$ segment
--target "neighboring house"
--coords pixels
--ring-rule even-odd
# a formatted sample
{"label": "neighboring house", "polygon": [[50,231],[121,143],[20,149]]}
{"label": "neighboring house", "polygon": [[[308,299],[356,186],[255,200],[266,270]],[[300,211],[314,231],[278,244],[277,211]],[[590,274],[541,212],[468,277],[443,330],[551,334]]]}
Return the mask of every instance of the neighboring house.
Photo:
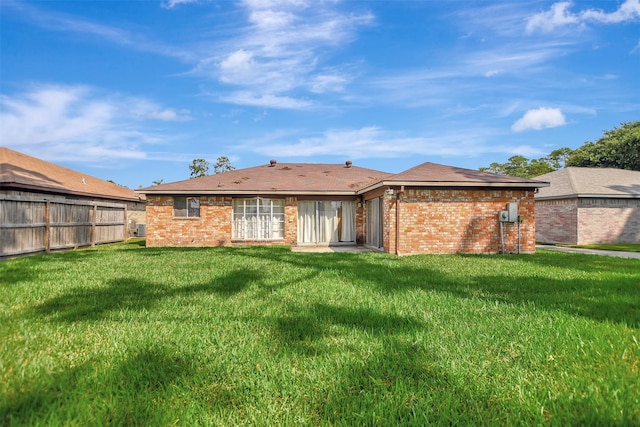
{"label": "neighboring house", "polygon": [[[422,164],[397,175],[353,166],[349,161],[343,164],[278,163],[273,159],[270,164],[145,188],[137,191],[147,196],[147,246],[205,246],[263,244],[310,245],[349,245],[362,244],[387,252],[402,255],[425,253],[496,253],[502,251],[532,253],[535,249],[534,191],[547,184],[540,181],[510,177],[430,163]],[[510,202],[518,203],[518,214],[524,219],[518,223],[499,223],[498,216]]]}
{"label": "neighboring house", "polygon": [[0,149],[0,257],[12,255],[123,240],[134,235],[137,224],[145,223],[145,203],[144,198],[128,188],[2,147]]}
{"label": "neighboring house", "polygon": [[640,243],[640,172],[609,168],[592,168],[569,167],[542,175],[535,179],[551,182],[549,187],[543,188],[535,195],[536,215],[536,238],[539,242],[575,244],[620,243]]}

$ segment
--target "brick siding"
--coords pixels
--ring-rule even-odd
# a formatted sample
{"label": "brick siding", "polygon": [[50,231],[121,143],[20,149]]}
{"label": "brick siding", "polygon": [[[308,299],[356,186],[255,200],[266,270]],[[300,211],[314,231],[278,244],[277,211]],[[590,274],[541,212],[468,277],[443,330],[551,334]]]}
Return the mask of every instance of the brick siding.
{"label": "brick siding", "polygon": [[573,244],[624,243],[640,243],[640,199],[573,198],[572,199],[544,200],[536,201],[537,231],[537,240],[543,242]]}
{"label": "brick siding", "polygon": [[524,220],[520,223],[503,223],[505,252],[518,252],[518,227],[520,234],[520,253],[535,253],[535,226],[533,192],[524,190],[421,189],[407,189],[404,194],[400,194],[399,203],[390,197],[384,205],[389,212],[389,223],[385,230],[385,249],[395,254],[396,244],[396,205],[399,210],[397,215],[399,224],[398,254],[405,255],[423,253],[497,253],[501,251],[500,225],[498,221],[498,212],[505,210],[507,202],[518,202],[518,213]]}
{"label": "brick siding", "polygon": [[549,200],[535,201],[536,217],[536,240],[540,242],[549,243],[554,243],[577,244],[578,198],[573,198],[569,199]]}
{"label": "brick siding", "polygon": [[147,233],[146,242],[147,246],[221,246],[231,244],[232,210],[232,199],[228,197],[200,196],[200,218],[175,218],[173,214],[173,196],[156,196],[148,195],[147,200]]}
{"label": "brick siding", "polygon": [[640,199],[617,199],[589,198],[580,200],[578,210],[578,244],[611,243],[640,243]]}
{"label": "brick siding", "polygon": [[[507,202],[519,202],[519,213],[524,219],[520,225],[520,253],[531,253],[535,251],[535,230],[533,192],[522,190],[416,189],[409,188],[396,199],[396,194],[390,196],[379,190],[374,195],[383,199],[383,239],[385,252],[396,253],[396,218],[398,218],[398,253],[402,255],[425,253],[499,253],[501,248],[498,212],[504,210]],[[284,239],[276,241],[232,241],[232,197],[200,196],[200,218],[173,218],[173,197],[148,195],[147,200],[147,246],[216,246],[238,244],[285,244],[295,246],[297,242],[297,197],[285,197]],[[505,251],[518,252],[518,224],[504,223]],[[357,203],[356,214],[356,242],[361,245],[366,239],[365,203]]]}

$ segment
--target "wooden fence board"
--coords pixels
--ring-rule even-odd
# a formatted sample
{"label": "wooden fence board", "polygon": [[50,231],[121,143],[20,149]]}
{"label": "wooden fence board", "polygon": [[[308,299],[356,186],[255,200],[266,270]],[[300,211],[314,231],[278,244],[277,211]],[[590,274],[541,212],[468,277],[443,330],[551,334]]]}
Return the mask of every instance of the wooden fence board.
{"label": "wooden fence board", "polygon": [[74,201],[33,200],[0,195],[0,257],[12,256],[31,253],[122,241],[126,240],[126,206],[122,204]]}

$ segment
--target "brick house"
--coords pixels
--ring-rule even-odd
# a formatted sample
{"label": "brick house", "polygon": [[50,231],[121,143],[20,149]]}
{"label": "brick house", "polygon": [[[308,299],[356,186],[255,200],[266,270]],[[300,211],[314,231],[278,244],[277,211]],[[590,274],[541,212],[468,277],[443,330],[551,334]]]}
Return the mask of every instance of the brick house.
{"label": "brick house", "polygon": [[[278,163],[272,159],[270,164],[145,188],[138,191],[147,196],[147,246],[209,246],[258,244],[313,245],[365,245],[386,252],[401,255],[425,253],[496,253],[501,251],[531,253],[535,251],[534,195],[536,188],[546,186],[546,182],[498,175],[426,162],[399,174],[394,174],[353,166],[350,160],[344,164]],[[517,203],[521,222],[500,224],[498,216],[508,203]]]}
{"label": "brick house", "polygon": [[542,189],[535,195],[536,217],[536,239],[541,242],[552,243],[578,244],[619,243],[640,243],[640,172],[609,168],[593,168],[568,167],[535,178],[550,182],[550,186]]}

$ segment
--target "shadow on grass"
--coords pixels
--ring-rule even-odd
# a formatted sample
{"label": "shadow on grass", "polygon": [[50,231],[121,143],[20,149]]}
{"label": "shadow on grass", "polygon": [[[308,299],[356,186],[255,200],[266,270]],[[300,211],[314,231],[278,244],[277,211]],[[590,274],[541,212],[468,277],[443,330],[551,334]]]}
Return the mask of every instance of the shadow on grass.
{"label": "shadow on grass", "polygon": [[[7,396],[0,405],[0,422],[6,425],[37,425],[48,419],[55,423],[81,425],[164,425],[177,419],[175,409],[164,404],[170,400],[172,394],[196,374],[193,368],[193,361],[183,355],[164,347],[153,344],[147,345],[143,344],[140,348],[130,350],[132,354],[109,369],[99,371],[99,377],[95,375],[96,367],[89,363],[47,376],[40,375],[33,383],[22,384],[21,393]],[[100,365],[102,360],[95,363]]]}
{"label": "shadow on grass", "polygon": [[[122,309],[135,310],[150,309],[164,299],[179,295],[185,296],[202,292],[215,293],[222,297],[231,297],[244,291],[254,283],[259,290],[253,298],[263,298],[269,293],[298,281],[314,280],[328,274],[368,290],[376,290],[383,295],[418,289],[429,292],[438,292],[460,297],[516,304],[533,304],[537,307],[562,311],[600,321],[611,321],[635,327],[640,326],[640,269],[634,267],[640,262],[600,256],[543,252],[535,255],[486,256],[482,255],[420,256],[400,258],[380,253],[292,253],[287,247],[193,248],[140,248],[126,251],[134,252],[136,257],[163,257],[149,263],[163,265],[175,260],[214,257],[221,260],[227,274],[207,280],[207,262],[194,263],[195,268],[203,269],[201,282],[183,286],[168,285],[164,280],[150,281],[127,277],[111,279],[103,286],[90,288],[80,287],[49,300],[34,308],[35,314],[52,316],[65,321],[100,319],[111,312]],[[70,253],[39,256],[0,265],[4,284],[19,283],[23,280],[36,280],[32,263],[58,261],[51,266],[60,270],[70,263],[91,259],[105,253],[100,251],[75,251]],[[459,264],[461,271],[445,267]],[[484,266],[484,271],[475,271],[475,265]]]}
{"label": "shadow on grass", "polygon": [[287,351],[293,351],[308,356],[316,356],[328,350],[321,340],[329,334],[329,330],[336,326],[348,329],[356,329],[375,336],[412,331],[423,326],[422,322],[412,317],[378,312],[370,308],[359,308],[343,307],[326,304],[318,303],[310,307],[294,306],[287,307],[287,313],[275,319],[276,333]]}
{"label": "shadow on grass", "polygon": [[480,425],[505,424],[507,414],[516,414],[520,423],[526,420],[533,421],[519,404],[513,402],[505,404],[507,397],[502,402],[494,396],[480,390],[463,378],[456,378],[433,362],[431,357],[424,349],[397,338],[386,341],[384,351],[371,355],[364,360],[345,364],[336,375],[341,380],[322,403],[319,409],[323,423],[353,425]]}
{"label": "shadow on grass", "polygon": [[[426,325],[414,317],[383,313],[369,308],[354,308],[315,303],[312,307],[292,307],[292,313],[275,320],[275,339],[280,341],[282,350],[306,356],[332,359],[336,348],[330,343],[351,340],[354,346],[351,350],[343,347],[339,356],[340,361],[326,390],[318,390],[315,407],[311,415],[311,424],[330,425],[427,425],[431,424],[462,425],[502,424],[512,422],[541,423],[541,417],[508,396],[499,397],[493,388],[482,389],[465,377],[453,377],[442,365],[442,355],[411,340],[416,332],[425,330]],[[357,347],[352,334],[365,334],[367,342],[374,344],[366,349]]]}
{"label": "shadow on grass", "polygon": [[14,260],[10,263],[0,261],[0,289],[6,286],[15,285],[24,282],[29,282],[35,278],[35,274],[32,268],[31,269],[32,264],[29,259],[25,258]]}
{"label": "shadow on grass", "polygon": [[64,265],[87,259],[95,255],[96,252],[79,249],[63,252],[59,252],[47,254],[43,253],[22,257],[0,261],[0,286],[5,285],[9,285],[32,281],[36,279],[38,274],[44,269],[48,271],[65,269]]}
{"label": "shadow on grass", "polygon": [[[256,256],[290,264],[300,269],[311,270],[315,276],[332,270],[345,280],[369,289],[373,288],[384,294],[416,289],[439,292],[461,297],[515,304],[533,304],[538,307],[554,310],[561,310],[571,315],[582,316],[600,321],[612,321],[634,327],[640,326],[640,262],[592,255],[549,253],[530,255],[487,256],[483,255],[433,255],[399,258],[383,254],[328,253],[316,254],[305,254],[271,250],[267,251],[243,251],[242,256]],[[447,262],[458,263],[466,273],[442,270]],[[489,265],[490,274],[474,271],[474,264],[485,265],[495,260],[495,265]],[[535,265],[536,275],[529,276],[521,272],[528,265]],[[554,268],[558,276],[548,277],[548,268]],[[580,273],[583,277],[576,279],[576,273]]]}
{"label": "shadow on grass", "polygon": [[62,295],[50,299],[31,309],[32,315],[37,316],[50,316],[57,320],[66,322],[89,321],[95,321],[109,317],[112,313],[149,310],[163,301],[178,296],[188,296],[200,293],[215,294],[227,298],[239,293],[252,283],[260,281],[260,274],[252,270],[233,270],[223,276],[215,278],[208,282],[180,287],[173,287],[168,285],[138,279],[122,278],[109,280],[103,287],[93,286],[89,288],[75,288]]}

